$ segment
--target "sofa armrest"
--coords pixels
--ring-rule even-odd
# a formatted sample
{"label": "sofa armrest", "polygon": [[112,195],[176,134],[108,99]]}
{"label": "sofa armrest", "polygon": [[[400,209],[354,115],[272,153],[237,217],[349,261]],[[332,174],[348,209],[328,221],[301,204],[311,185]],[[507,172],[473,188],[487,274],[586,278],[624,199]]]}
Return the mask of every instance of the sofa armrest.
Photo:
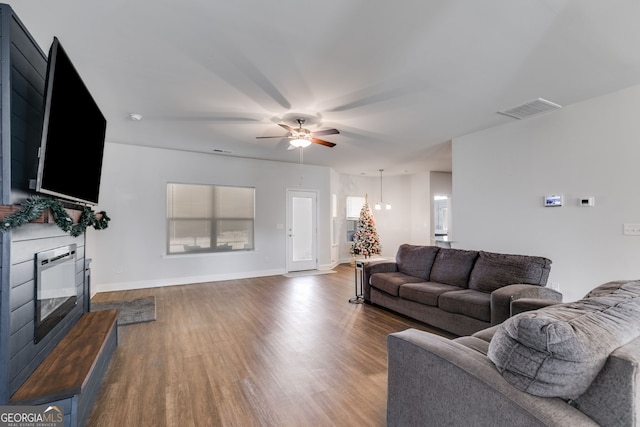
{"label": "sofa armrest", "polygon": [[559,304],[560,301],[551,300],[547,299],[533,298],[519,298],[511,302],[511,307],[510,311],[512,316],[524,312],[530,311],[549,306]]}
{"label": "sofa armrest", "polygon": [[521,298],[536,298],[562,302],[562,294],[550,288],[536,285],[524,284],[513,284],[497,289],[491,293],[491,324],[494,325],[501,323],[511,316],[511,302]]}
{"label": "sofa armrest", "polygon": [[486,356],[475,350],[437,335],[414,329],[410,329],[387,336],[388,368],[387,425],[391,427],[398,426],[446,425],[503,426],[565,426],[570,425],[597,426],[591,419],[559,398],[545,398],[531,395],[516,389],[504,380],[493,364]]}
{"label": "sofa armrest", "polygon": [[599,423],[603,426],[634,426],[640,418],[640,403],[637,396],[640,385],[640,336],[627,344],[618,348],[611,353],[604,366],[587,391],[575,400],[576,407]]}
{"label": "sofa armrest", "polygon": [[374,262],[366,263],[363,269],[363,296],[365,301],[370,301],[370,276],[376,273],[393,272],[398,271],[398,266],[396,262],[384,261]]}

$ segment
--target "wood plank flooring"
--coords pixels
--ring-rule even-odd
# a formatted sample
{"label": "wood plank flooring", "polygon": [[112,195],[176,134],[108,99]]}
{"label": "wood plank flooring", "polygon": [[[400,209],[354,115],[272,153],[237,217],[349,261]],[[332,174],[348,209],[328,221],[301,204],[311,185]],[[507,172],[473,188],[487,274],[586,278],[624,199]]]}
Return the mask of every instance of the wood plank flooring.
{"label": "wood plank flooring", "polygon": [[156,295],[156,321],[119,327],[119,343],[87,426],[381,426],[386,425],[386,335],[412,327],[448,335],[374,306],[348,303],[354,292],[354,274],[352,266],[336,266],[337,273],[293,278],[278,276],[97,294],[93,301],[132,299],[150,295]]}

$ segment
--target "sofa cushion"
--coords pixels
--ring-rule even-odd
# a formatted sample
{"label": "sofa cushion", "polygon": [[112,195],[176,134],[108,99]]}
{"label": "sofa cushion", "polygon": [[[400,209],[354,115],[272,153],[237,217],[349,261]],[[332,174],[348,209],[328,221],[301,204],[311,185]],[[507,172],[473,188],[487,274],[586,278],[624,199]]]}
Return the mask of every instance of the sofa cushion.
{"label": "sofa cushion", "polygon": [[402,273],[420,278],[424,281],[429,280],[431,269],[436,255],[440,248],[433,246],[425,246],[402,244],[399,248],[396,254],[396,262],[398,266],[398,271]]}
{"label": "sofa cushion", "polygon": [[406,283],[423,282],[423,279],[398,272],[390,272],[386,273],[376,273],[371,276],[370,281],[370,286],[394,296],[398,296],[400,286]]}
{"label": "sofa cushion", "polygon": [[414,301],[423,304],[433,306],[438,306],[438,298],[442,293],[454,290],[459,290],[459,288],[455,286],[433,282],[422,282],[420,283],[408,283],[401,286],[399,290],[399,296],[404,299]]}
{"label": "sofa cushion", "polygon": [[491,292],[501,287],[512,284],[520,284],[545,285],[549,274],[551,261],[545,257],[502,254],[480,251],[478,258],[475,263],[470,275],[469,282],[469,288],[485,292]]}
{"label": "sofa cushion", "polygon": [[469,276],[471,272],[478,255],[478,251],[472,251],[456,249],[441,249],[437,254],[431,272],[430,281],[442,283],[464,288],[468,287]]}
{"label": "sofa cushion", "polygon": [[490,294],[468,289],[462,289],[443,293],[439,296],[438,303],[438,307],[442,310],[452,313],[460,314],[486,322],[491,322],[490,301]]}
{"label": "sofa cushion", "polygon": [[486,356],[488,350],[489,342],[474,336],[463,336],[451,340],[464,346],[477,351]]}
{"label": "sofa cushion", "polygon": [[472,334],[472,336],[483,340],[489,343],[493,337],[499,327],[499,325],[495,325],[484,329]]}
{"label": "sofa cushion", "polygon": [[640,281],[607,283],[590,294],[597,295],[576,302],[559,304],[516,315],[502,323],[490,342],[488,356],[507,381],[520,390],[542,397],[560,397],[566,399],[575,399],[587,390],[604,365],[612,351],[640,336]]}

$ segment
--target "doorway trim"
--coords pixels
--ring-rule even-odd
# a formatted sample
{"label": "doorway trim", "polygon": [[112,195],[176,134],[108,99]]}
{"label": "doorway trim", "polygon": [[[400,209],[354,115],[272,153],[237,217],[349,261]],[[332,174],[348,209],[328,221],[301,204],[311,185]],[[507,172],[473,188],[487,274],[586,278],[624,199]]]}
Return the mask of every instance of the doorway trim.
{"label": "doorway trim", "polygon": [[[289,272],[318,269],[318,263],[318,190],[286,189],[286,223],[285,227],[286,247],[286,271]],[[311,249],[311,255],[310,259],[301,261],[294,261],[293,256],[293,205],[292,201],[295,196],[300,197],[307,197],[312,199],[311,238],[312,238]]]}

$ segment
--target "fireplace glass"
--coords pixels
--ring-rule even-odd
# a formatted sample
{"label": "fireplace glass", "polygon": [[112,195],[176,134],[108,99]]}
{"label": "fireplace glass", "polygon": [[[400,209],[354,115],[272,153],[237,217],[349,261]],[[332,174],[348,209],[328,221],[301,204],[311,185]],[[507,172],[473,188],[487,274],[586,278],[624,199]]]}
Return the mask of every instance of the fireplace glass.
{"label": "fireplace glass", "polygon": [[41,252],[35,254],[36,282],[35,332],[34,341],[38,342],[70,313],[77,304],[77,290],[75,280],[76,244],[65,246]]}

